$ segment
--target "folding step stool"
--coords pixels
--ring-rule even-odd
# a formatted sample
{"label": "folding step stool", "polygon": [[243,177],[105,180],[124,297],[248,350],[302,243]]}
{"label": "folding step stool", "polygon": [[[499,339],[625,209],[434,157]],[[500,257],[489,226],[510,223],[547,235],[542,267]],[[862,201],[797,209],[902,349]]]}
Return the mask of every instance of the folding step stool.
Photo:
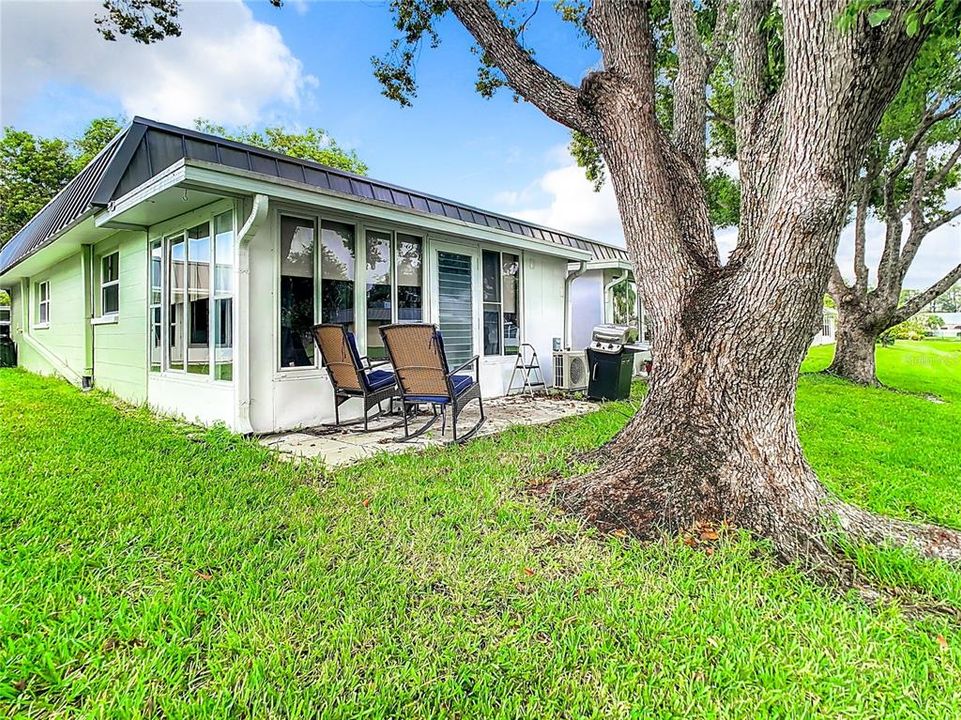
{"label": "folding step stool", "polygon": [[535,387],[546,387],[541,371],[536,351],[533,345],[526,343],[521,343],[506,393],[509,397],[514,387],[515,378],[519,372],[523,382],[518,390],[522,395],[526,390],[533,397]]}

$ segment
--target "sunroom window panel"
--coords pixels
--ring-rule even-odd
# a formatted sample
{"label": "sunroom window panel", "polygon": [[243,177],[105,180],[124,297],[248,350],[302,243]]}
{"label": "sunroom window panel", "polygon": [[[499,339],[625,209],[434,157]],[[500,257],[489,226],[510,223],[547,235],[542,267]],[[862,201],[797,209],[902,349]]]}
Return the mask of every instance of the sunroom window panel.
{"label": "sunroom window panel", "polygon": [[483,346],[484,356],[501,355],[501,282],[500,253],[484,250],[482,256],[483,320]]}
{"label": "sunroom window panel", "polygon": [[366,233],[367,271],[366,297],[367,301],[367,348],[368,356],[373,359],[382,359],[387,356],[378,327],[392,323],[393,313],[392,302],[391,233],[371,230]]}
{"label": "sunroom window panel", "polygon": [[163,335],[161,319],[162,295],[163,288],[162,281],[162,269],[163,265],[162,244],[161,240],[153,240],[150,244],[150,298],[148,320],[150,327],[150,371],[159,372],[162,368],[162,341]]}
{"label": "sunroom window panel", "polygon": [[281,264],[280,313],[280,358],[282,367],[286,368],[314,366],[315,362],[314,348],[311,329],[315,319],[314,274],[316,236],[314,222],[292,217],[282,217],[280,245]]}
{"label": "sunroom window panel", "polygon": [[420,237],[397,233],[397,302],[398,306],[397,321],[402,322],[421,322],[423,318],[423,245]]}
{"label": "sunroom window panel", "polygon": [[502,297],[504,354],[516,354],[519,350],[520,342],[519,285],[520,261],[519,256],[505,253],[502,256]]}
{"label": "sunroom window panel", "polygon": [[211,251],[210,224],[206,222],[187,230],[187,278],[188,322],[187,369],[189,373],[205,375],[210,373],[210,331]]}
{"label": "sunroom window panel", "polygon": [[230,211],[214,217],[214,359],[215,365],[214,374],[216,380],[232,381],[233,353],[232,333],[233,327],[233,269],[234,241],[233,216]]}
{"label": "sunroom window panel", "polygon": [[169,367],[174,370],[183,370],[186,357],[184,350],[184,332],[186,313],[187,246],[185,238],[182,234],[169,239],[169,251],[168,276],[170,288],[167,301],[168,309],[167,323],[168,327],[168,359]]}
{"label": "sunroom window panel", "polygon": [[321,262],[321,312],[322,322],[342,324],[351,332],[354,328],[355,233],[352,225],[325,220],[322,224]]}

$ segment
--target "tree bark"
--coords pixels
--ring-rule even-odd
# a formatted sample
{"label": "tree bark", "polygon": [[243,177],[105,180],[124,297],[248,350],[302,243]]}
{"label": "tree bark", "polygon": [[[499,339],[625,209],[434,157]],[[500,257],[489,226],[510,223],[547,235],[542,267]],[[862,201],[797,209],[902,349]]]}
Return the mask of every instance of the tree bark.
{"label": "tree bark", "polygon": [[868,386],[876,386],[880,384],[876,376],[875,347],[879,332],[876,325],[872,323],[869,314],[855,301],[838,306],[835,353],[827,372],[855,383]]}
{"label": "tree bark", "polygon": [[[848,0],[747,0],[738,4],[734,38],[737,136],[742,188],[742,208],[738,248],[726,265],[720,262],[702,181],[707,56],[691,23],[690,8],[680,0],[671,3],[679,45],[673,139],[655,114],[655,47],[648,0],[593,0],[584,23],[603,56],[603,69],[589,74],[577,90],[546,73],[502,26],[487,2],[455,1],[449,6],[514,89],[551,117],[590,136],[607,164],[640,292],[652,327],[655,362],[648,395],[640,411],[605,449],[598,471],[551,486],[557,500],[595,525],[645,536],[684,531],[700,523],[734,523],[770,540],[784,558],[806,562],[831,557],[828,529],[837,528],[843,506],[830,497],[804,458],[795,426],[794,401],[798,372],[820,313],[858,166],[885,110],[927,32],[906,38],[902,29],[904,8],[896,8],[889,23],[873,30],[862,17],[851,32],[838,31],[837,20]],[[776,90],[771,84],[763,22],[777,4],[783,18],[784,74]],[[875,538],[887,525],[849,514],[847,526]],[[888,534],[900,542],[910,534],[902,524]],[[932,553],[959,540],[953,535]]]}

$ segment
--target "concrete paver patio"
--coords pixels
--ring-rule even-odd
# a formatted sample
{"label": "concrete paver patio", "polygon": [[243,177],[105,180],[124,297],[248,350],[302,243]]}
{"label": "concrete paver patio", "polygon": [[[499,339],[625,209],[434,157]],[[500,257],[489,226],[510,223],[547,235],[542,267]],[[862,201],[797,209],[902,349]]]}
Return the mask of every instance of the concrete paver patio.
{"label": "concrete paver patio", "polygon": [[[440,433],[440,420],[424,435],[405,443],[396,442],[403,434],[403,428],[386,429],[398,420],[392,417],[372,421],[370,432],[364,433],[360,425],[341,429],[322,427],[269,435],[261,438],[261,443],[281,453],[300,458],[320,458],[330,467],[347,465],[371,457],[379,452],[400,453],[453,442],[449,418],[445,434]],[[562,418],[586,414],[597,409],[598,404],[554,396],[539,396],[533,397],[516,395],[509,397],[493,399],[484,403],[487,421],[475,437],[494,434],[516,425],[533,425],[549,423]],[[479,418],[476,402],[463,410],[457,426],[467,432]],[[427,418],[416,417],[412,421],[412,429],[419,427]]]}

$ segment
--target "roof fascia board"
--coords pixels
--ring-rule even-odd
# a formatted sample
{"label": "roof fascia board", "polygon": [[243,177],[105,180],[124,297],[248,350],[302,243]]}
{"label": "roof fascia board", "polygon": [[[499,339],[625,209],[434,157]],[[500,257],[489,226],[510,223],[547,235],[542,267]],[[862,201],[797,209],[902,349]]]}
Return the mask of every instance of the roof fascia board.
{"label": "roof fascia board", "polygon": [[284,179],[197,160],[187,160],[185,164],[185,180],[191,184],[205,186],[212,190],[237,191],[249,194],[264,194],[307,205],[318,205],[318,197],[323,198],[322,204],[329,208],[355,214],[365,214],[386,221],[411,225],[414,217],[418,226],[427,230],[510,246],[568,259],[589,260],[594,256],[589,251],[536,240],[497,229],[484,227],[411,209],[405,209],[371,200],[311,186]]}
{"label": "roof fascia board", "polygon": [[29,252],[22,255],[13,263],[0,274],[0,279],[12,277],[12,271],[26,261],[39,255],[45,250],[51,246],[58,240],[85,222],[93,214],[91,210],[87,210],[79,216],[72,222],[63,228],[47,238],[44,242],[33,249]]}
{"label": "roof fascia board", "polygon": [[147,130],[145,125],[135,121],[131,125],[123,139],[105,174],[102,178],[91,199],[91,204],[97,206],[107,206]]}
{"label": "roof fascia board", "polygon": [[629,270],[633,271],[633,266],[629,261],[619,260],[596,260],[588,262],[588,270],[595,270],[614,269],[623,270]]}
{"label": "roof fascia board", "polygon": [[96,214],[95,219],[96,226],[101,227],[111,225],[120,215],[165,190],[180,184],[185,178],[185,160],[180,160],[146,182],[109,204],[107,208]]}

